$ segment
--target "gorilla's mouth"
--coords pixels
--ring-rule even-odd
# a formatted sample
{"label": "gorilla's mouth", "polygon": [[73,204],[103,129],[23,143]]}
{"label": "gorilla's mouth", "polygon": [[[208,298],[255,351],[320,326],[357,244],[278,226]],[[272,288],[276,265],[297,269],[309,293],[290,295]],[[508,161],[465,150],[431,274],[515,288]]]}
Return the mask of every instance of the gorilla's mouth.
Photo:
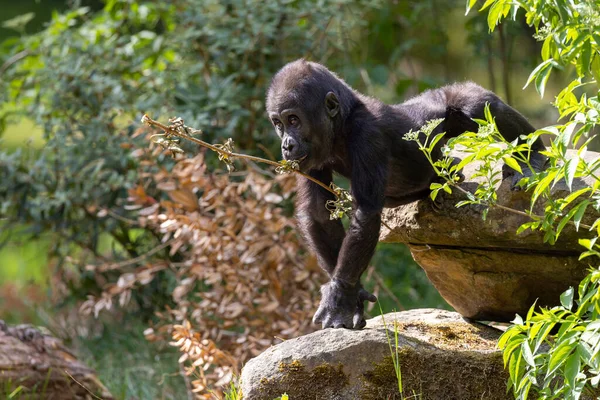
{"label": "gorilla's mouth", "polygon": [[289,157],[285,157],[283,158],[289,161],[294,161],[300,164],[301,163],[308,158],[308,154],[306,154],[300,157],[293,157],[295,158]]}

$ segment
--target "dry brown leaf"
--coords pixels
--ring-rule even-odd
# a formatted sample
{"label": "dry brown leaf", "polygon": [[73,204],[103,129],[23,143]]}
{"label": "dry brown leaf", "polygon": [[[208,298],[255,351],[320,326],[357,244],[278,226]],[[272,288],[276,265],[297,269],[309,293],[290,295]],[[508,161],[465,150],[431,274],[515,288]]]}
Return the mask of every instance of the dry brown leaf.
{"label": "dry brown leaf", "polygon": [[195,194],[191,190],[187,189],[178,189],[176,190],[172,190],[168,192],[169,197],[174,201],[182,205],[189,211],[193,211],[198,208],[198,200]]}

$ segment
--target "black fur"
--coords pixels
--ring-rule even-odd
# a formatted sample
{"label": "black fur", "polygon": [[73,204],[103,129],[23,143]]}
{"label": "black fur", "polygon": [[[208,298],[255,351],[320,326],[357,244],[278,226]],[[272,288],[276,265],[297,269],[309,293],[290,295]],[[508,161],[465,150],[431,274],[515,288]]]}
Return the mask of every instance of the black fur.
{"label": "black fur", "polygon": [[[401,104],[389,105],[358,93],[325,67],[316,63],[298,60],[283,67],[274,77],[267,96],[267,112],[282,140],[282,153],[287,160],[301,160],[300,169],[328,185],[334,172],[351,179],[351,191],[355,202],[349,230],[345,232],[340,220],[331,220],[324,203],[334,197],[329,192],[306,179],[298,179],[297,214],[299,228],[331,280],[322,287],[322,300],[314,319],[316,323],[321,322],[323,327],[343,327],[357,329],[364,327],[363,307],[364,301],[375,301],[376,297],[362,289],[360,278],[371,258],[378,240],[383,206],[397,206],[427,197],[431,183],[436,177],[432,167],[414,142],[405,141],[403,137],[410,129],[417,130],[430,119],[445,118],[437,130],[446,132],[446,138],[454,137],[468,130],[477,131],[477,125],[471,118],[484,119],[484,106],[488,102],[501,134],[510,141],[535,130],[522,115],[506,104],[493,93],[471,82],[453,84],[425,92]],[[534,144],[531,162],[534,167],[542,167],[544,159],[538,152],[544,145],[539,141]]]}

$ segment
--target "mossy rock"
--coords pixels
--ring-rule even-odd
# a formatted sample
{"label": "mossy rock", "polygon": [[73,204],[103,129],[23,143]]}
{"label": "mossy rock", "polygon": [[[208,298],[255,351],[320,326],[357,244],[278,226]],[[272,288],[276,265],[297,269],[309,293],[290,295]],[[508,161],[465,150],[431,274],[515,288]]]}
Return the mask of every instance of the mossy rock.
{"label": "mossy rock", "polygon": [[[263,399],[271,400],[286,392],[292,400],[337,399],[446,399],[450,400],[511,399],[506,390],[508,376],[503,369],[501,354],[494,348],[501,332],[489,326],[465,321],[459,314],[442,310],[422,309],[389,314],[368,321],[367,328],[360,331],[341,329],[326,329],[278,344],[247,363],[242,372],[242,391],[246,400]],[[403,391],[399,391],[395,360],[398,357]],[[397,341],[399,349],[389,347]]]}

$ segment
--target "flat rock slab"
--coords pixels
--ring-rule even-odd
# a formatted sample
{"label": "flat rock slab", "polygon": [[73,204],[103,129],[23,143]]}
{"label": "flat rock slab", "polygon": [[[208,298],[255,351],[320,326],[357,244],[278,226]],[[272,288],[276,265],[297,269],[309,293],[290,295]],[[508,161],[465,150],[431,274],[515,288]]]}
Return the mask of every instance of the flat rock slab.
{"label": "flat rock slab", "polygon": [[[294,400],[335,399],[398,399],[415,397],[424,400],[497,400],[512,399],[506,392],[507,375],[503,369],[502,355],[494,348],[501,331],[482,324],[466,322],[458,313],[433,309],[419,309],[389,314],[367,321],[367,327],[360,331],[330,328],[284,342],[270,348],[246,364],[242,372],[242,391],[245,400],[265,399],[272,400],[286,393]],[[400,394],[394,364],[396,353],[400,367],[403,389]],[[389,349],[398,343],[397,352]]]}
{"label": "flat rock slab", "polygon": [[[454,205],[467,197],[456,188],[451,195],[440,193],[436,208],[429,198],[392,209],[385,209],[382,218],[391,229],[382,226],[380,241],[407,243],[415,260],[425,271],[432,283],[448,303],[463,316],[477,320],[510,321],[516,314],[525,315],[535,300],[539,306],[553,306],[559,304],[559,295],[570,286],[577,286],[587,273],[591,259],[578,260],[578,256],[584,249],[577,243],[580,238],[593,235],[583,229],[577,232],[572,225],[567,225],[555,245],[543,243],[543,232],[527,230],[517,235],[517,228],[530,220],[528,216],[497,208],[491,208],[486,220],[482,219],[483,207],[470,205],[458,208]],[[510,190],[510,178],[497,184],[498,205],[522,211],[529,209],[530,193]],[[466,178],[460,187],[474,193],[482,177],[474,177],[478,164],[472,164],[463,171]],[[563,197],[570,192],[563,181],[559,181],[552,188],[552,194],[556,197]],[[593,182],[579,179],[573,182],[573,191],[589,186]],[[589,206],[589,214],[583,223],[592,221],[598,216]],[[599,157],[598,153],[588,152],[585,157],[589,161]],[[534,211],[538,214],[544,214],[541,202]],[[464,159],[465,153],[453,152],[453,156]],[[569,157],[576,153],[569,151]]]}

